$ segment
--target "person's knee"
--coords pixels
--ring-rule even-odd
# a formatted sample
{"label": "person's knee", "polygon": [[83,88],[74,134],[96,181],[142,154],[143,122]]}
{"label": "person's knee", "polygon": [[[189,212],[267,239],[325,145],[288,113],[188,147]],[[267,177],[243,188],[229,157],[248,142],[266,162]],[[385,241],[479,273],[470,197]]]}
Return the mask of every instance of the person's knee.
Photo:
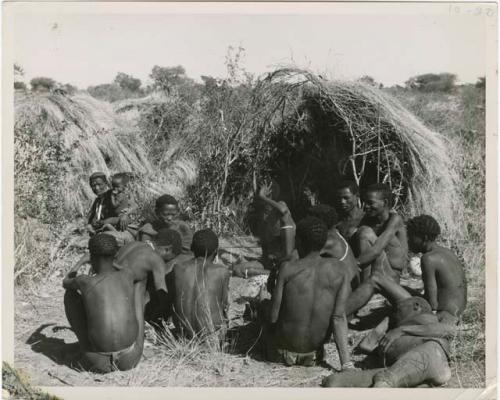
{"label": "person's knee", "polygon": [[372,228],[367,226],[360,226],[357,232],[357,240],[360,241],[369,241],[371,242],[376,240],[377,236]]}

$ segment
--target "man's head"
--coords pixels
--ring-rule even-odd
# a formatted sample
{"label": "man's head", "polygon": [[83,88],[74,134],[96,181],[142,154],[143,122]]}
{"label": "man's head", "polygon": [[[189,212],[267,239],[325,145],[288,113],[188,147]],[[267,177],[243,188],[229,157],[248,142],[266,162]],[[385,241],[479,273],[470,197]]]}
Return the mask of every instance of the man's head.
{"label": "man's head", "polygon": [[374,217],[389,209],[391,204],[391,191],[389,186],[385,184],[377,183],[369,186],[365,189],[363,198],[364,202],[364,208],[367,216]]}
{"label": "man's head", "polygon": [[193,236],[192,244],[191,249],[196,257],[204,257],[209,259],[213,259],[215,257],[219,244],[217,235],[210,229],[204,229],[196,232]]}
{"label": "man's head", "polygon": [[117,195],[123,193],[127,188],[130,179],[128,174],[124,173],[117,173],[111,177],[112,194]]}
{"label": "man's head", "polygon": [[119,249],[117,242],[114,236],[104,233],[100,233],[91,237],[88,244],[90,254],[90,258],[93,268],[98,273],[101,266],[101,260],[112,260],[118,251]]}
{"label": "man's head", "polygon": [[408,239],[408,243],[411,251],[415,253],[424,252],[428,244],[435,241],[438,236],[440,235],[441,231],[439,224],[432,216],[426,215],[420,215],[409,220],[407,224]]}
{"label": "man's head", "polygon": [[335,205],[338,211],[344,213],[348,213],[354,208],[359,206],[359,189],[356,183],[353,181],[346,180],[341,182],[337,186],[335,193]]}
{"label": "man's head", "polygon": [[154,241],[155,243],[155,249],[161,256],[163,260],[167,262],[174,258],[181,253],[182,246],[182,242],[181,235],[175,230],[166,228],[164,229],[160,229],[157,234]]}
{"label": "man's head", "polygon": [[160,220],[166,223],[169,223],[178,218],[179,214],[179,208],[177,200],[171,195],[166,194],[159,197],[156,201],[155,206],[155,210],[156,214]]}
{"label": "man's head", "polygon": [[106,176],[103,172],[94,172],[89,178],[89,184],[92,190],[95,195],[99,196],[103,194],[107,191],[108,187],[108,184]]}
{"label": "man's head", "polygon": [[309,216],[311,217],[306,217],[299,222],[296,229],[297,249],[301,258],[313,251],[320,251],[326,243],[328,231],[325,223],[321,220],[315,217]]}
{"label": "man's head", "polygon": [[413,297],[407,298],[396,303],[395,308],[395,317],[396,327],[404,323],[413,319],[418,315],[428,313],[432,313],[432,309],[429,303],[422,297],[415,296]]}
{"label": "man's head", "polygon": [[323,221],[326,225],[327,229],[331,229],[338,221],[337,213],[333,207],[323,204],[319,204],[312,207],[308,209],[308,216],[315,217]]}

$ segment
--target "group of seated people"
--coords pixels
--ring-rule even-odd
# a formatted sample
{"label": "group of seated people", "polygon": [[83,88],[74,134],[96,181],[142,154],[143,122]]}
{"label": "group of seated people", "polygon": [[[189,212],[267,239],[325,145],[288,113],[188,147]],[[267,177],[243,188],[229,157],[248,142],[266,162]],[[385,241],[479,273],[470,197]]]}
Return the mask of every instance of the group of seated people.
{"label": "group of seated people", "polygon": [[[130,216],[135,207],[127,191],[126,174],[113,175],[110,190],[104,173],[91,175],[90,185],[97,197],[89,216],[89,255],[82,258],[70,271],[64,280],[66,314],[82,348],[81,367],[95,371],[106,372],[133,368],[139,361],[144,347],[144,319],[158,325],[172,317],[178,335],[190,337],[202,333],[224,336],[227,318],[229,278],[231,274],[246,278],[261,274],[268,275],[267,288],[272,297],[259,303],[257,317],[262,327],[262,352],[267,360],[292,365],[312,366],[324,362],[324,346],[333,334],[341,365],[339,371],[324,379],[323,387],[412,387],[425,383],[441,386],[450,379],[448,340],[456,334],[457,325],[466,305],[466,286],[464,270],[456,255],[436,242],[441,230],[436,220],[429,215],[420,215],[405,222],[399,214],[391,210],[391,191],[386,184],[369,185],[363,192],[363,210],[360,206],[359,190],[355,182],[342,182],[336,187],[334,207],[323,204],[312,206],[305,217],[296,224],[286,203],[281,201],[278,185],[261,187],[257,197],[279,218],[278,237],[261,237],[262,263],[240,262],[228,268],[215,262],[219,239],[211,229],[203,229],[193,234],[188,224],[180,219],[177,201],[172,196],[163,195],[156,200],[154,220],[140,227],[132,226]],[[386,368],[360,371],[352,363],[348,343],[348,320],[376,294],[380,293],[391,303],[393,312],[369,333],[358,346],[362,351],[381,355]],[[420,254],[424,289],[423,296],[414,296],[399,284],[407,265],[409,252]],[[85,262],[91,262],[91,274],[76,274]],[[279,246],[270,245],[276,238]]]}

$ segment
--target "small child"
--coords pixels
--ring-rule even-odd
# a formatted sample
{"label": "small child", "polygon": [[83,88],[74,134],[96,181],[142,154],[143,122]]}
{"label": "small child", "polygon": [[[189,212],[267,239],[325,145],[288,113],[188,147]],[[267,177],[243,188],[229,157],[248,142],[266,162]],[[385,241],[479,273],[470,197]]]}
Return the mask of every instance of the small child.
{"label": "small child", "polygon": [[89,181],[90,186],[94,194],[97,196],[92,205],[88,215],[88,219],[87,230],[91,236],[95,234],[97,229],[101,228],[100,220],[102,219],[103,211],[103,204],[104,196],[107,192],[109,188],[108,182],[106,176],[103,172],[95,172],[90,176]]}
{"label": "small child", "polygon": [[155,209],[156,219],[151,222],[144,225],[139,229],[139,240],[144,242],[151,243],[161,229],[172,229],[177,231],[181,235],[182,243],[182,253],[187,254],[191,253],[191,245],[193,234],[191,229],[188,224],[179,218],[179,208],[177,200],[173,197],[169,195],[162,195],[156,200]]}
{"label": "small child", "polygon": [[463,267],[456,255],[450,250],[437,244],[436,239],[441,231],[438,222],[432,217],[428,215],[421,215],[408,220],[407,227],[410,250],[416,253],[423,253],[421,260],[422,275],[424,284],[424,294],[441,323],[453,324],[457,323],[466,306],[467,298],[466,278]]}

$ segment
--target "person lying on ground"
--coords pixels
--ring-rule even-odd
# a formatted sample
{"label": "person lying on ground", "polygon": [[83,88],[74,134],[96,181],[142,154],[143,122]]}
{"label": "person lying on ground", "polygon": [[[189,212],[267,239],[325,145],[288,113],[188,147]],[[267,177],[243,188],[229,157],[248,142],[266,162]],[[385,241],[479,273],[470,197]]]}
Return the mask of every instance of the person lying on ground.
{"label": "person lying on ground", "polygon": [[193,234],[189,225],[180,219],[180,212],[177,200],[173,197],[169,195],[162,195],[155,201],[155,209],[156,219],[146,224],[139,229],[139,240],[145,242],[151,242],[157,234],[160,229],[168,228],[178,231],[182,239],[182,253],[189,253],[191,246]]}
{"label": "person lying on ground", "polygon": [[450,250],[437,244],[436,239],[441,233],[439,224],[433,217],[426,215],[420,215],[408,221],[407,226],[410,250],[415,253],[423,253],[421,260],[422,275],[424,284],[424,295],[441,322],[458,323],[460,316],[466,308],[467,300],[467,285],[463,267],[456,255]]}
{"label": "person lying on ground", "polygon": [[400,276],[408,261],[408,249],[406,229],[402,217],[396,212],[390,210],[391,194],[389,186],[385,184],[374,184],[367,187],[364,193],[364,203],[365,215],[353,240],[355,243],[353,248],[359,264],[363,272],[363,279],[367,278],[373,272],[384,272],[399,282]]}
{"label": "person lying on ground", "polygon": [[351,278],[351,285],[353,289],[359,285],[359,269],[353,252],[346,240],[335,227],[337,220],[337,215],[334,208],[323,204],[319,204],[312,207],[308,210],[308,215],[315,217],[321,220],[326,224],[328,231],[327,241],[320,253],[321,256],[326,257],[331,257],[343,262],[348,270]]}
{"label": "person lying on ground", "polygon": [[362,371],[351,371],[330,375],[323,380],[322,386],[331,387],[415,387],[425,383],[438,386],[445,384],[451,377],[451,371],[448,363],[449,359],[449,339],[455,335],[457,330],[456,326],[440,322],[427,301],[420,297],[413,297],[403,288],[391,279],[377,273],[369,279],[374,281],[391,301],[394,307],[394,312],[392,316],[392,328],[386,333],[379,331],[371,338],[374,342],[373,347],[377,349],[384,363],[389,367]]}
{"label": "person lying on ground", "polygon": [[297,247],[299,256],[298,260],[284,262],[279,269],[276,286],[270,300],[262,301],[259,312],[259,318],[263,324],[264,354],[269,361],[282,362],[288,365],[299,365],[310,366],[323,361],[325,343],[333,333],[343,369],[352,368],[347,343],[347,322],[345,312],[345,305],[351,290],[349,273],[341,262],[333,258],[320,257],[320,253],[327,240],[327,227],[321,220],[313,217],[306,217],[297,224]]}
{"label": "person lying on ground", "polygon": [[339,183],[335,192],[335,207],[339,217],[339,220],[336,226],[341,235],[349,241],[350,241],[354,234],[355,234],[364,215],[363,211],[360,207],[359,190],[358,185],[353,181],[346,180]]}
{"label": "person lying on ground", "polygon": [[171,289],[174,303],[173,321],[180,335],[189,338],[199,335],[203,335],[219,334],[220,338],[224,337],[227,314],[230,271],[222,265],[213,263],[217,252],[219,243],[216,235],[211,229],[205,229],[196,232],[193,236],[192,247],[194,258],[180,262],[174,262],[171,279],[172,285]]}
{"label": "person lying on ground", "polygon": [[127,370],[135,367],[138,363],[142,354],[144,338],[144,323],[140,287],[134,284],[135,278],[132,271],[119,265],[114,259],[118,251],[118,245],[115,238],[109,235],[101,234],[95,234],[89,241],[90,258],[95,275],[76,275],[77,271],[72,269],[63,280],[63,286],[66,290],[64,300],[66,316],[79,342],[82,354],[79,364],[83,368],[94,372],[107,373],[116,369]]}
{"label": "person lying on ground", "polygon": [[101,220],[104,214],[103,210],[104,202],[104,196],[109,188],[106,176],[103,172],[94,172],[89,179],[89,183],[93,193],[97,196],[92,205],[88,214],[87,219],[87,230],[91,236],[95,234],[97,229],[101,227],[101,225],[96,223]]}

